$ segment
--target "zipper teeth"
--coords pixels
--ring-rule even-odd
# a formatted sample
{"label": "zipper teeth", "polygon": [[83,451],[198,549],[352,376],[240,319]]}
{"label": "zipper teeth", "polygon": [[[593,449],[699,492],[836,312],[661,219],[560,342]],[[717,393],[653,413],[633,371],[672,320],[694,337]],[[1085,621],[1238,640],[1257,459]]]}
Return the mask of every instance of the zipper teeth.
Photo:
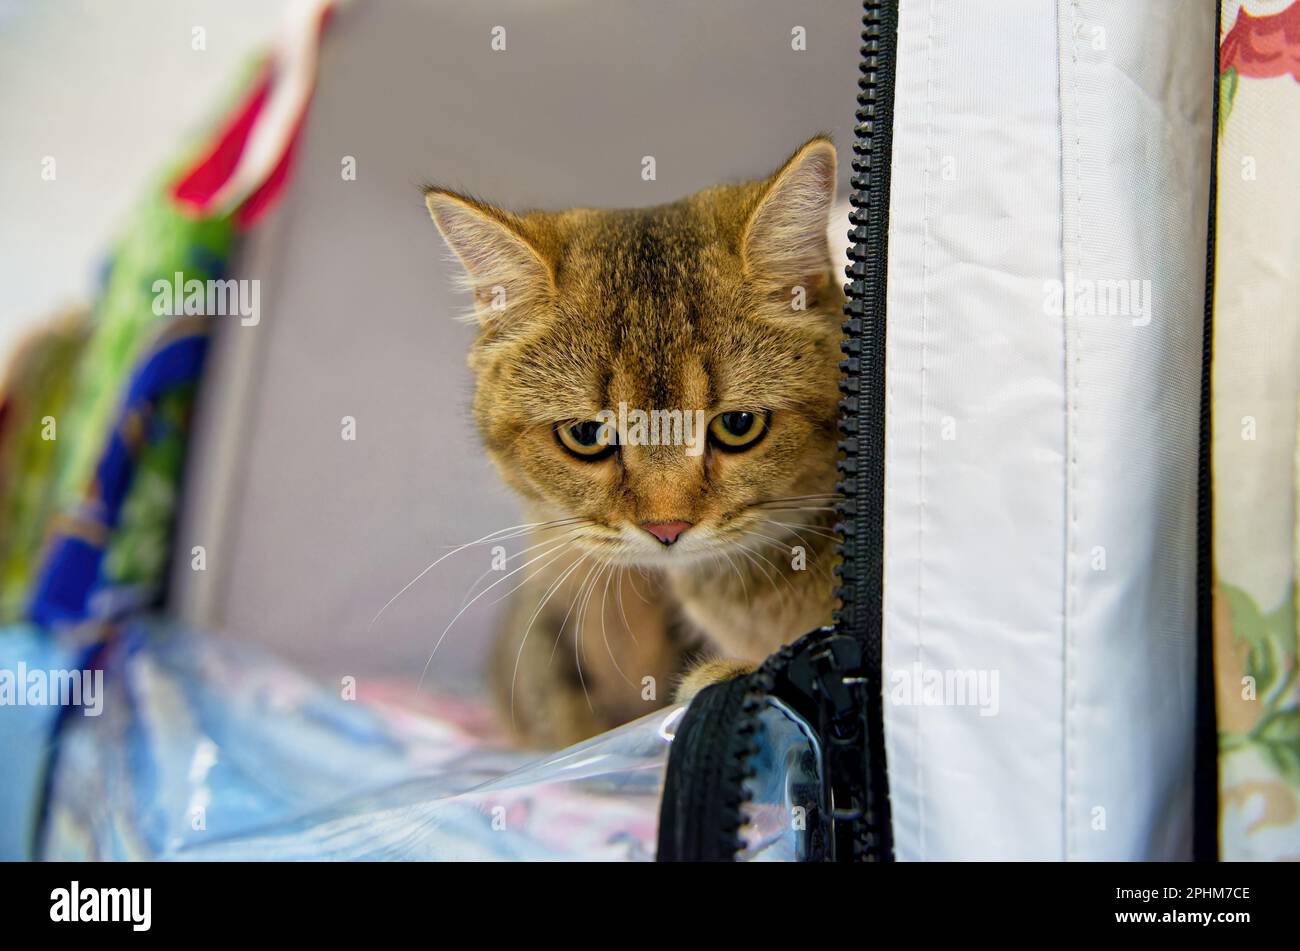
{"label": "zipper teeth", "polygon": [[859,859],[889,859],[892,855],[881,702],[881,629],[884,499],[885,299],[889,186],[893,113],[895,44],[897,17],[896,0],[864,0],[859,90],[852,164],[851,262],[846,269],[847,277],[840,407],[839,476],[837,575],[835,623],[838,631],[863,642],[867,684],[867,811],[856,845]]}
{"label": "zipper teeth", "polygon": [[1219,859],[1218,824],[1218,758],[1217,719],[1213,657],[1213,487],[1211,474],[1213,317],[1216,270],[1216,240],[1218,177],[1218,145],[1220,114],[1220,44],[1222,37],[1222,3],[1217,4],[1214,44],[1212,115],[1202,359],[1199,405],[1196,593],[1197,615],[1197,702],[1194,772],[1193,859],[1210,863]]}

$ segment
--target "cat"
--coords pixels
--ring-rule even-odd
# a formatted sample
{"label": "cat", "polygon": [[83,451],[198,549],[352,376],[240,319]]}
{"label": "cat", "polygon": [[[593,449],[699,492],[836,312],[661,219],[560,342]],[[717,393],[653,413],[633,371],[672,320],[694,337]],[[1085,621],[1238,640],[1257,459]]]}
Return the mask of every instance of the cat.
{"label": "cat", "polygon": [[[479,331],[468,360],[476,378],[472,412],[486,452],[537,526],[519,559],[525,581],[512,596],[491,662],[493,690],[521,742],[559,747],[660,707],[668,698],[661,686],[677,681],[677,699],[687,699],[709,683],[743,674],[777,648],[830,621],[833,607],[834,505],[843,298],[826,235],[836,184],[836,152],[828,137],[809,140],[767,179],[712,187],[668,204],[641,209],[512,213],[435,185],[425,189],[426,204],[442,237],[462,265]],[[667,440],[617,420],[622,415],[680,410],[681,426],[662,424]]]}

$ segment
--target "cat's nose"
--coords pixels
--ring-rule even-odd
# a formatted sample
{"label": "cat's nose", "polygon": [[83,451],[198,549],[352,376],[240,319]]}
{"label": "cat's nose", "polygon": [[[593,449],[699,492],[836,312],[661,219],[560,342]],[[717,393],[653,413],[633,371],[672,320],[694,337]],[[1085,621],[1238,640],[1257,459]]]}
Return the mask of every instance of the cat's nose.
{"label": "cat's nose", "polygon": [[665,545],[672,545],[685,530],[691,527],[692,523],[679,520],[664,522],[647,522],[641,523],[641,527],[650,533]]}

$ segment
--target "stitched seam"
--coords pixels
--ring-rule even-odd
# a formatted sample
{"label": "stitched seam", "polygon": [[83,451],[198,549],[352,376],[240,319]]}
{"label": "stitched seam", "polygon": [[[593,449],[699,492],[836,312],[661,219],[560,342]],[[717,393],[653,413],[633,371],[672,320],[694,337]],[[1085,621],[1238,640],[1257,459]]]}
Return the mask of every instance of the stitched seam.
{"label": "stitched seam", "polygon": [[[927,428],[927,381],[929,294],[928,276],[929,270],[931,201],[931,170],[933,146],[933,93],[935,2],[931,0],[927,11],[925,148],[922,183],[921,311],[920,319],[921,353],[919,381],[918,499],[917,554],[916,662],[923,671],[925,545],[924,541],[926,512],[925,463]],[[922,708],[918,706],[914,712],[917,775],[919,856],[923,861],[926,857],[925,793],[922,770],[923,756],[921,721]]]}
{"label": "stitched seam", "polygon": [[[1077,480],[1078,460],[1078,437],[1077,428],[1080,358],[1079,322],[1070,316],[1068,304],[1063,309],[1067,406],[1066,429],[1067,451],[1065,586],[1065,602],[1063,608],[1063,746],[1063,857],[1068,861],[1075,856],[1075,834],[1073,815],[1077,770],[1075,758],[1076,653],[1072,616],[1078,602],[1076,545],[1078,536]],[[1081,143],[1079,109],[1079,56],[1078,52],[1079,0],[1070,0],[1070,20],[1072,119],[1074,131],[1075,270],[1079,270],[1083,258],[1081,158]],[[1067,272],[1071,262],[1066,259],[1064,233],[1062,269]]]}

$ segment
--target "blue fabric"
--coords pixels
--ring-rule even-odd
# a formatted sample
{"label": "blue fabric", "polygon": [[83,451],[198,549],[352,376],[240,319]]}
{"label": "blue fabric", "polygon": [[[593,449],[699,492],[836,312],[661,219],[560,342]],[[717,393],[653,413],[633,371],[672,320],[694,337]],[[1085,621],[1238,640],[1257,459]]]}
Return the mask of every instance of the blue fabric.
{"label": "blue fabric", "polygon": [[27,616],[39,625],[53,625],[84,620],[92,616],[92,601],[100,583],[105,547],[112,530],[118,525],[136,468],[136,457],[124,437],[127,419],[134,414],[145,422],[148,440],[159,438],[159,431],[149,416],[155,401],[174,388],[199,381],[208,344],[207,333],[195,333],[166,340],[143,361],[131,379],[122,409],[95,471],[96,503],[86,505],[68,519],[71,527],[52,537],[44,565],[35,580]]}
{"label": "blue fabric", "polygon": [[469,859],[646,858],[653,854],[660,782],[668,746],[661,727],[668,710],[546,759],[495,745],[437,718],[403,706],[346,699],[337,685],[317,685],[252,649],[201,635],[165,618],[127,620],[95,657],[104,674],[102,716],[67,715],[60,724],[57,758],[47,786],[39,860],[280,859]]}
{"label": "blue fabric", "polygon": [[[38,818],[45,824],[35,857],[44,860],[451,860],[647,860],[654,854],[663,773],[680,706],[659,711],[564,751],[542,755],[508,749],[458,727],[454,718],[387,700],[348,699],[337,684],[316,684],[253,649],[204,636],[166,618],[135,618],[95,651],[94,663],[104,676],[97,716],[0,708],[4,750],[14,750],[20,775],[0,776],[0,813],[6,820],[3,857],[25,856]],[[789,818],[794,807],[815,797],[817,752],[806,724],[774,704],[755,733],[757,771],[746,816],[746,858],[797,859],[802,839]],[[51,667],[76,668],[75,656],[31,628],[0,633],[8,658]],[[57,728],[57,754],[45,779],[51,730]]]}
{"label": "blue fabric", "polygon": [[[33,706],[6,703],[0,706],[0,748],[3,752],[4,775],[0,780],[0,861],[31,859],[33,838],[42,811],[47,766],[64,708],[53,705]],[[72,646],[50,636],[48,632],[31,625],[16,625],[0,628],[0,669],[16,677],[21,663],[29,670],[61,670],[78,668],[85,649]]]}

